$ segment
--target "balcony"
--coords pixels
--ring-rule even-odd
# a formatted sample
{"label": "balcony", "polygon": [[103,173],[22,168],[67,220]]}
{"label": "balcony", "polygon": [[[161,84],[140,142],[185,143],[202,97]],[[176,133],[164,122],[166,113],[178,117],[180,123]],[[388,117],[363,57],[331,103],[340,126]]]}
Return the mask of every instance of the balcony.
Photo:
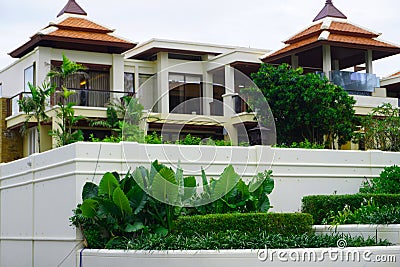
{"label": "balcony", "polygon": [[380,80],[375,74],[365,73],[354,72],[340,71],[330,71],[330,81],[337,85],[342,87],[351,94],[362,95],[371,95],[375,88],[380,88]]}
{"label": "balcony", "polygon": [[[109,91],[89,89],[68,89],[74,92],[74,94],[70,95],[66,101],[75,103],[75,106],[94,107],[106,107],[108,103],[114,99],[120,99],[124,96],[130,95],[133,96],[133,94],[129,92],[119,91]],[[29,92],[23,92],[16,95],[8,100],[8,105],[7,116],[14,116],[21,112],[18,101],[25,97],[28,97],[32,94]],[[61,100],[60,92],[59,90],[50,97],[49,107],[56,106]]]}

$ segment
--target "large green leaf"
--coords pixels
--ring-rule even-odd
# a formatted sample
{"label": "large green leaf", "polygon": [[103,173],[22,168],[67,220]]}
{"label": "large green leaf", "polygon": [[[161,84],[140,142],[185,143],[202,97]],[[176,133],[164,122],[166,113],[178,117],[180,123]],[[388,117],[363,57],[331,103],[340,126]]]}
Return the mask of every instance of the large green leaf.
{"label": "large green leaf", "polygon": [[227,194],[236,185],[240,178],[240,177],[235,171],[232,165],[228,165],[230,166],[226,167],[218,180],[216,180],[215,185],[213,192],[213,196],[221,197]]}
{"label": "large green leaf", "polygon": [[164,167],[166,168],[161,169],[160,172],[155,175],[152,182],[151,188],[152,196],[158,200],[164,202],[164,201],[168,201],[169,203],[174,202],[176,201],[179,195],[178,188],[176,184],[175,176],[173,171],[168,168]]}
{"label": "large green leaf", "polygon": [[125,195],[128,197],[131,208],[132,206],[133,214],[137,214],[144,208],[147,202],[147,195],[137,184],[135,187],[131,188],[131,190]]}
{"label": "large green leaf", "polygon": [[113,194],[112,199],[113,197],[113,201],[120,210],[123,216],[126,214],[128,215],[132,214],[132,209],[130,206],[129,201],[127,197],[124,193],[121,188],[117,187],[114,191]]}
{"label": "large green leaf", "polygon": [[98,195],[100,196],[104,195],[108,196],[109,199],[111,199],[114,191],[118,186],[119,188],[119,183],[112,173],[107,172],[103,177],[100,182],[99,186]]}
{"label": "large green leaf", "polygon": [[97,209],[99,205],[98,201],[97,201],[93,199],[87,199],[85,200],[84,200],[80,207],[83,216],[89,218],[93,218],[95,217],[97,213]]}
{"label": "large green leaf", "polygon": [[97,197],[98,195],[98,186],[95,184],[91,182],[87,182],[84,186],[82,192],[82,199],[84,200]]}
{"label": "large green leaf", "polygon": [[[159,172],[159,173],[164,179],[173,184],[174,184],[178,185],[177,178],[176,180],[175,174],[172,169],[171,169],[167,167],[163,167]],[[183,186],[183,183],[182,184]]]}
{"label": "large green leaf", "polygon": [[133,224],[127,224],[127,225],[124,230],[124,231],[129,233],[136,232],[144,228],[146,226],[142,225],[144,224],[140,222],[136,222],[132,225]]}

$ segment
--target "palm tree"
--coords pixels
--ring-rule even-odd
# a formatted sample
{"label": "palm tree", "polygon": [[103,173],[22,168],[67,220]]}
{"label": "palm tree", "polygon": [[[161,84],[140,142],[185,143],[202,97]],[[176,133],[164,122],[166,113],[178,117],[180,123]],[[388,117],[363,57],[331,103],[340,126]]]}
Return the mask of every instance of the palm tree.
{"label": "palm tree", "polygon": [[34,117],[37,123],[38,144],[39,148],[39,152],[41,152],[40,141],[40,130],[41,122],[46,121],[48,117],[45,111],[47,98],[55,91],[55,87],[45,82],[42,85],[37,87],[30,83],[28,83],[29,88],[31,92],[31,97],[25,97],[18,101],[19,106],[23,112],[27,115],[23,126],[21,129],[22,133],[25,134],[29,121]]}
{"label": "palm tree", "polygon": [[85,75],[87,74],[83,71],[87,68],[86,67],[70,60],[63,54],[62,56],[63,60],[61,66],[57,69],[53,69],[46,75],[50,78],[60,78],[61,82],[60,85],[62,90],[61,93],[61,99],[58,104],[60,110],[56,113],[61,122],[57,125],[61,128],[53,131],[49,134],[55,136],[58,140],[58,145],[61,146],[80,140],[83,136],[82,132],[78,131],[72,132],[72,126],[76,124],[79,120],[85,118],[81,116],[75,117],[73,107],[76,103],[65,103],[66,99],[75,92],[68,90],[66,86],[67,79],[71,77],[76,74]]}
{"label": "palm tree", "polygon": [[53,78],[58,77],[62,80],[60,85],[62,88],[66,88],[65,83],[69,77],[70,77],[75,74],[81,74],[85,75],[86,73],[85,74],[86,67],[70,60],[63,54],[62,56],[63,60],[61,65],[58,69],[54,69],[50,71],[47,75],[49,78]]}

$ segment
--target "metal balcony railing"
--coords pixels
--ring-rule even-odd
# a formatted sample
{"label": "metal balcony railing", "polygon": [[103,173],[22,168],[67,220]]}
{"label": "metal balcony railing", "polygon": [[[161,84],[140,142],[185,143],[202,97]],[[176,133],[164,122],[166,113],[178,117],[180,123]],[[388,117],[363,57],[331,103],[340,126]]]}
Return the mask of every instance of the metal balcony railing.
{"label": "metal balcony railing", "polygon": [[374,88],[380,88],[380,80],[375,74],[365,73],[354,72],[340,71],[330,71],[330,81],[339,86],[343,87],[346,91],[351,92],[366,93],[370,93],[374,92]]}
{"label": "metal balcony railing", "polygon": [[[121,91],[109,91],[90,89],[67,89],[75,93],[71,95],[66,99],[66,102],[73,102],[75,106],[98,107],[105,107],[114,99],[120,99],[125,96],[133,96],[133,93]],[[22,92],[9,99],[8,100],[7,116],[15,115],[21,112],[18,101],[25,97],[29,97],[31,94],[30,92]],[[61,94],[61,90],[59,89],[50,97],[48,105],[49,107],[56,106],[62,99]]]}

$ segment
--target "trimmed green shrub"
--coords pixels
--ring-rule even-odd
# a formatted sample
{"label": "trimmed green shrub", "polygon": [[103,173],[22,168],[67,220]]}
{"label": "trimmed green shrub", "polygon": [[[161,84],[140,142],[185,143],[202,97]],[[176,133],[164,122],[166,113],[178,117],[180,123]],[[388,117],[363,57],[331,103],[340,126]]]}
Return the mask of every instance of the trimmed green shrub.
{"label": "trimmed green shrub", "polygon": [[346,205],[353,211],[361,207],[364,202],[369,200],[372,198],[374,202],[377,206],[394,205],[400,205],[400,194],[355,194],[351,195],[321,195],[307,196],[303,197],[302,202],[302,212],[311,214],[314,220],[314,224],[322,224],[324,218],[328,216],[331,211],[335,213],[343,210]]}
{"label": "trimmed green shrub", "polygon": [[375,238],[352,237],[348,235],[339,234],[327,235],[311,235],[307,234],[297,235],[290,235],[270,234],[266,232],[246,233],[239,231],[224,231],[226,232],[211,233],[204,235],[198,235],[186,236],[179,234],[174,234],[166,236],[144,234],[131,239],[125,238],[116,238],[107,244],[106,249],[143,250],[210,250],[233,249],[264,249],[266,245],[270,249],[305,248],[322,248],[337,247],[338,240],[345,239],[349,247],[378,246],[386,246],[391,245],[387,240],[376,242]]}
{"label": "trimmed green shrub", "polygon": [[343,210],[336,213],[331,211],[329,215],[324,220],[324,224],[330,224],[334,226],[344,224],[400,224],[400,206],[387,205],[379,207],[375,204],[373,200],[370,200],[362,204],[362,206],[354,211],[352,211],[348,205]]}
{"label": "trimmed green shrub", "polygon": [[311,214],[293,213],[289,214],[279,213],[233,213],[231,214],[214,214],[191,216],[183,216],[178,218],[175,222],[174,232],[184,235],[205,235],[214,232],[225,232],[228,230],[236,230],[242,233],[252,233],[265,232],[269,234],[280,234],[284,235],[291,234],[298,234],[311,233],[313,221]]}
{"label": "trimmed green shrub", "polygon": [[400,167],[395,165],[393,166],[387,167],[381,172],[379,177],[369,180],[365,181],[360,189],[360,193],[389,194],[400,194]]}

